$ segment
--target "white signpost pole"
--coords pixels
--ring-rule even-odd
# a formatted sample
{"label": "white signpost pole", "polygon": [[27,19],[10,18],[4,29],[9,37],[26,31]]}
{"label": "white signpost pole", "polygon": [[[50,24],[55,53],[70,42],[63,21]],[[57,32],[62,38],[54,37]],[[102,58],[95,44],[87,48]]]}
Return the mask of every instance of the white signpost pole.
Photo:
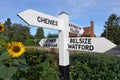
{"label": "white signpost pole", "polygon": [[69,17],[67,13],[63,12],[61,12],[58,17],[63,20],[62,27],[63,25],[63,31],[62,29],[59,33],[59,69],[61,74],[61,78],[60,76],[61,80],[69,80],[69,52],[67,48],[68,44],[67,46],[68,41],[67,40],[69,36],[68,32],[69,33],[68,31],[69,29],[68,30],[69,26],[68,28],[69,24],[68,26],[69,21]]}

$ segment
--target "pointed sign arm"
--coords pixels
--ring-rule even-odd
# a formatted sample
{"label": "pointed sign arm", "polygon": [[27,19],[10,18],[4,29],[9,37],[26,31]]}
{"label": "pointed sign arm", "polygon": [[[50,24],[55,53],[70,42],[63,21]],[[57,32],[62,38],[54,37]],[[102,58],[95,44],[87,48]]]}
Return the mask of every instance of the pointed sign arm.
{"label": "pointed sign arm", "polygon": [[63,22],[61,19],[56,17],[45,14],[31,9],[29,9],[20,13],[18,13],[18,16],[25,21],[28,25],[32,26],[36,26],[46,28],[54,29],[59,30],[63,30],[62,22]]}

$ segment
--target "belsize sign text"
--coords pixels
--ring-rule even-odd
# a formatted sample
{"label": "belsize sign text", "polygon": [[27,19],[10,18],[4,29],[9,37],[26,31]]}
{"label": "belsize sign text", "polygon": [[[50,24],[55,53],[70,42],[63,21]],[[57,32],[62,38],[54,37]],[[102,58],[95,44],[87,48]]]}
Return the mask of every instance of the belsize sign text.
{"label": "belsize sign text", "polygon": [[80,39],[74,38],[70,38],[69,43],[71,44],[68,44],[68,49],[78,50],[85,51],[93,51],[94,50],[94,46],[92,44],[91,38],[78,38]]}
{"label": "belsize sign text", "polygon": [[42,13],[34,10],[29,9],[25,11],[18,14],[18,16],[24,20],[28,25],[32,26],[36,26],[46,28],[54,29],[59,30],[59,38],[57,39],[42,39],[39,44],[43,46],[44,47],[53,48],[58,47],[59,49],[59,68],[61,75],[61,80],[69,80],[69,53],[68,49],[75,50],[79,50],[97,52],[105,52],[105,51],[110,49],[116,46],[116,45],[109,41],[104,38],[92,38],[88,37],[84,38],[80,37],[82,38],[69,38],[69,32],[77,34],[81,34],[80,35],[85,31],[81,27],[73,23],[69,23],[69,17],[67,13],[63,12],[61,12],[58,16],[58,18]]}

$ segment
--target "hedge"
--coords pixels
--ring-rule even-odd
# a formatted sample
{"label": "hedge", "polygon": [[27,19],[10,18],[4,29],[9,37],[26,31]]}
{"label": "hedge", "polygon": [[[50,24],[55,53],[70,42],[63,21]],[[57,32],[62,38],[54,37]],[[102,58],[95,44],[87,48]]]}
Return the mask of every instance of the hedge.
{"label": "hedge", "polygon": [[[70,55],[70,80],[120,80],[120,57],[106,54],[92,53],[85,53],[79,52],[81,53],[75,53]],[[26,62],[25,62],[27,66],[21,65],[21,70],[17,70],[19,71],[14,75],[12,76],[11,80],[60,80],[59,75],[60,75],[58,67],[59,66],[58,59],[58,54],[51,52],[42,50],[28,49],[23,56]],[[2,80],[1,77],[0,80]]]}
{"label": "hedge", "polygon": [[111,55],[104,54],[92,53],[83,53],[79,54],[75,54],[71,55],[71,59],[70,62],[71,60],[70,73],[70,80],[120,80],[120,57],[115,56]]}

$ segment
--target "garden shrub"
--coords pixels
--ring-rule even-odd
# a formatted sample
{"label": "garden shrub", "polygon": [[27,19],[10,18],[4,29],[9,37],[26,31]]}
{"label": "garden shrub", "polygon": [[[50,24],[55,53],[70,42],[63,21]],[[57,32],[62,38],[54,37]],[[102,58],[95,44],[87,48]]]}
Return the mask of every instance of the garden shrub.
{"label": "garden shrub", "polygon": [[56,56],[52,53],[53,54],[48,53],[48,51],[45,51],[41,50],[43,51],[35,50],[27,50],[25,54],[25,56],[27,63],[29,67],[29,68],[26,73],[26,79],[29,80],[49,80],[47,79],[52,80],[59,80],[59,74],[57,60]]}
{"label": "garden shrub", "polygon": [[[75,54],[75,53],[70,55],[70,80],[120,80],[120,57],[106,54],[90,53],[81,53],[83,52]],[[13,75],[11,79],[12,80],[60,80],[59,75],[60,74],[59,72],[58,65],[59,67],[58,60],[58,54],[44,50],[31,49],[27,49],[24,54],[20,59],[22,59],[18,62],[22,63],[18,66],[21,67],[20,70],[17,70],[16,74]],[[14,64],[16,65],[19,63],[14,60]],[[0,80],[4,80],[2,79],[0,79]],[[24,60],[26,61],[23,61]],[[23,65],[24,64],[26,65]],[[10,74],[10,71],[9,72]]]}
{"label": "garden shrub", "polygon": [[35,44],[34,39],[26,39],[24,42],[25,45],[28,46],[35,46]]}
{"label": "garden shrub", "polygon": [[70,71],[70,80],[120,80],[120,58],[116,56],[104,54],[92,53],[81,53],[79,54],[75,54],[71,55],[71,58],[70,62],[71,60]]}

